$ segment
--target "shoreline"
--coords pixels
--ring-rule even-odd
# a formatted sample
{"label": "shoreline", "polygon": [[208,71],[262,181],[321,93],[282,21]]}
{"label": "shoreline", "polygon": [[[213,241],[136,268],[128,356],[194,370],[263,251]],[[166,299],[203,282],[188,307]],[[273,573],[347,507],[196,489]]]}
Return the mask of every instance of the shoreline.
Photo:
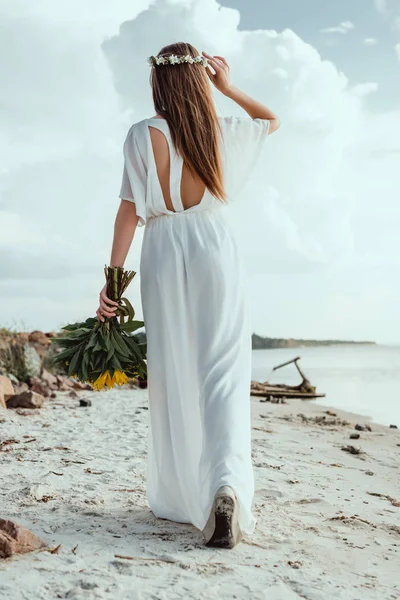
{"label": "shoreline", "polygon": [[268,380],[272,383],[282,383],[297,385],[301,380],[294,367],[290,365],[273,372],[273,367],[291,360],[296,356],[300,356],[299,365],[310,382],[315,385],[317,393],[325,393],[325,397],[313,400],[322,407],[323,405],[335,410],[348,411],[361,416],[370,417],[375,423],[400,426],[400,408],[396,400],[400,387],[400,376],[397,367],[400,362],[400,347],[377,345],[375,346],[354,348],[346,347],[304,348],[297,351],[286,349],[252,350],[252,379],[258,381]]}
{"label": "shoreline", "polygon": [[[231,551],[205,548],[201,534],[195,527],[153,517],[146,500],[147,390],[124,388],[98,392],[82,391],[73,400],[65,391],[46,401],[43,408],[26,417],[8,409],[0,412],[0,436],[16,440],[1,454],[0,517],[17,521],[38,535],[57,552],[40,551],[0,561],[1,592],[5,600],[21,600],[28,595],[39,598],[66,597],[79,600],[85,596],[102,600],[130,600],[134,597],[180,599],[206,597],[215,600],[232,597],[277,600],[392,600],[400,596],[400,589],[396,585],[400,548],[400,517],[399,496],[400,433],[359,414],[315,404],[312,400],[289,400],[283,405],[252,399],[252,455],[256,487],[253,508],[257,522],[255,532]],[[355,455],[341,449],[350,444],[366,453]],[[92,399],[92,407],[79,407],[79,397]],[[355,424],[371,424],[371,431],[354,431]],[[360,433],[359,440],[350,440],[351,433]]]}

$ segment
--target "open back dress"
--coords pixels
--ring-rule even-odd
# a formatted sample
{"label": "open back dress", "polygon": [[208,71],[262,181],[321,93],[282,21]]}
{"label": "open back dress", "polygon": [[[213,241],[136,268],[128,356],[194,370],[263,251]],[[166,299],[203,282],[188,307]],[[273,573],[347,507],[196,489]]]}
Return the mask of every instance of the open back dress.
{"label": "open back dress", "polygon": [[[230,485],[239,499],[239,524],[244,535],[253,533],[256,522],[252,509],[254,481],[251,453],[251,417],[250,394],[251,368],[251,333],[249,308],[242,261],[225,213],[250,175],[269,132],[269,120],[246,117],[219,117],[222,133],[220,148],[228,205],[212,196],[207,187],[199,204],[185,209],[181,197],[182,157],[175,151],[167,121],[160,118],[147,118],[133,124],[129,130],[124,145],[124,165],[120,197],[135,203],[139,226],[144,226],[140,260],[140,292],[147,339],[147,359],[149,404],[147,472],[147,500],[155,516],[183,523],[190,523],[202,531],[208,519],[215,493],[221,485]],[[169,146],[170,166],[170,197],[175,211],[167,209],[158,174],[149,127],[159,129],[165,136]]]}

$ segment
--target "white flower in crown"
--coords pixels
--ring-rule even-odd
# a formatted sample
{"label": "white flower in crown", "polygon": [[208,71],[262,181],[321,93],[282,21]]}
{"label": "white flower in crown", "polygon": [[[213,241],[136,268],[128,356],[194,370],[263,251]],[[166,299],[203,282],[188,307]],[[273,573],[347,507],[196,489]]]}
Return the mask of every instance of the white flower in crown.
{"label": "white flower in crown", "polygon": [[193,57],[190,55],[181,55],[179,56],[171,54],[170,56],[150,56],[147,60],[150,65],[151,66],[167,64],[177,64],[190,63],[188,64],[201,63],[204,67],[208,66],[208,62],[206,58],[200,55]]}

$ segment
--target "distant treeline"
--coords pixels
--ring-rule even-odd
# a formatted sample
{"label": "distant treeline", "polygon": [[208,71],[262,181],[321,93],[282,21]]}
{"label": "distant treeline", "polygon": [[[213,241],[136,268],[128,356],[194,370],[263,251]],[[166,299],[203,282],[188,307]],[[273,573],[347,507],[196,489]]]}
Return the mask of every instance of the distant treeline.
{"label": "distant treeline", "polygon": [[290,338],[288,339],[263,337],[253,333],[252,336],[252,349],[286,348],[305,347],[318,346],[326,346],[340,344],[357,344],[355,345],[366,344],[370,345],[377,343],[372,341],[354,341],[332,340],[317,340],[295,339]]}

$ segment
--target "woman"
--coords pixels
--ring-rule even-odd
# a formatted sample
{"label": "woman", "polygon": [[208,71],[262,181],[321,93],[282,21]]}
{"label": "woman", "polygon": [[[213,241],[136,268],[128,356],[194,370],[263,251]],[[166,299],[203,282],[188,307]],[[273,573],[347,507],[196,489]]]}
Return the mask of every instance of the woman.
{"label": "woman", "polygon": [[[266,138],[279,127],[279,120],[272,111],[241,91],[230,82],[229,66],[223,57],[199,53],[190,43],[176,43],[163,48],[156,57],[150,57],[152,93],[156,115],[133,124],[124,143],[124,168],[120,194],[121,202],[116,219],[110,265],[123,266],[137,225],[145,226],[140,261],[140,290],[147,341],[149,412],[147,479],[147,497],[151,510],[158,517],[194,525],[203,532],[205,543],[210,546],[232,548],[246,535],[254,531],[256,521],[252,512],[254,481],[251,456],[250,400],[251,334],[241,259],[226,217],[226,207],[248,177]],[[210,81],[219,91],[242,107],[249,117],[218,117],[213,103]],[[114,315],[117,304],[108,298],[104,286],[96,313],[101,320]]]}

